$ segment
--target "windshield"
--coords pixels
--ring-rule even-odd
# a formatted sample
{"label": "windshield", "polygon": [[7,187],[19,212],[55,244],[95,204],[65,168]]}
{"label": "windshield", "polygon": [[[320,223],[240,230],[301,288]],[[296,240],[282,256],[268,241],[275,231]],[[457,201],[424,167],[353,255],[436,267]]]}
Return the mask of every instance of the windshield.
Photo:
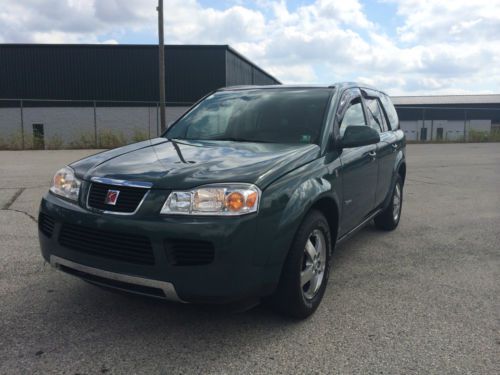
{"label": "windshield", "polygon": [[170,139],[247,141],[252,142],[319,144],[324,116],[332,89],[315,88],[296,88],[292,89],[261,89],[226,91],[217,92],[202,101],[166,132],[165,136]]}

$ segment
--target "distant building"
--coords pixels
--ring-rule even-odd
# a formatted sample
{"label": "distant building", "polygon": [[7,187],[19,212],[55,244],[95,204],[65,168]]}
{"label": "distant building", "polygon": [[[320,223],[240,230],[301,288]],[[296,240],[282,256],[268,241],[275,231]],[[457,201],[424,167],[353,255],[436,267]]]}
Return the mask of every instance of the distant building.
{"label": "distant building", "polygon": [[[120,132],[129,139],[138,131],[152,137],[158,135],[159,127],[157,103],[159,96],[158,69],[158,47],[154,45],[80,45],[0,44],[0,137],[6,138],[23,131],[26,137],[42,135],[45,140],[57,137],[68,143],[76,137],[92,137],[105,130]],[[189,107],[209,92],[222,87],[236,85],[256,85],[279,84],[278,80],[227,45],[169,45],[165,47],[167,123],[174,121]]]}
{"label": "distant building", "polygon": [[500,95],[448,95],[446,96],[393,96],[392,100],[398,112],[402,129],[405,133],[408,140],[431,141],[449,141],[469,139],[471,131],[489,133],[493,131],[500,131]]}

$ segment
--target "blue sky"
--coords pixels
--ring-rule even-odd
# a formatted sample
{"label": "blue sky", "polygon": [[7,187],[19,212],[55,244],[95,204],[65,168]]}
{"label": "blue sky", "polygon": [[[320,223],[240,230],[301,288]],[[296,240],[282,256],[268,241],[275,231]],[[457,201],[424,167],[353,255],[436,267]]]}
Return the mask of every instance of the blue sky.
{"label": "blue sky", "polygon": [[[394,95],[488,93],[500,93],[500,0],[348,0],[165,0],[165,42],[172,44],[229,44],[285,83],[329,83],[341,80],[356,80],[377,86]],[[0,0],[0,42],[33,43],[127,43],[150,44],[157,42],[155,0]]]}

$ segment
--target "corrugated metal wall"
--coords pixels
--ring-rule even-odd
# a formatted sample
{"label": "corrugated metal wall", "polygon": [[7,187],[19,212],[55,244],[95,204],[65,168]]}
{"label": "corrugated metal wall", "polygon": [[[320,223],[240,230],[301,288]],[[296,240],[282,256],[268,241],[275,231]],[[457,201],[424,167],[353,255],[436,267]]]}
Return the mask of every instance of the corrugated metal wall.
{"label": "corrugated metal wall", "polygon": [[152,100],[158,97],[157,76],[157,51],[152,48],[135,46],[118,47],[112,46],[48,45],[0,45],[0,98],[66,99],[79,100]]}
{"label": "corrugated metal wall", "polygon": [[495,123],[500,123],[500,105],[488,103],[482,104],[464,104],[458,105],[454,104],[446,105],[431,105],[415,106],[395,105],[400,121],[429,120],[452,120],[463,121],[471,119],[488,119]]}
{"label": "corrugated metal wall", "polygon": [[256,85],[268,85],[279,84],[280,82],[273,77],[263,71],[259,68],[237,54],[230,49],[226,50],[226,86],[247,85],[253,84]]}
{"label": "corrugated metal wall", "polygon": [[[0,46],[0,98],[79,100],[89,100],[158,101],[158,51],[156,46],[150,45],[33,45],[5,44]],[[278,82],[242,57],[230,52],[229,46],[166,46],[166,92],[167,102],[183,105],[193,103],[210,91],[231,84],[262,84]]]}
{"label": "corrugated metal wall", "polygon": [[229,51],[225,51],[226,65],[226,86],[233,86],[249,84],[253,84],[253,69],[251,65],[245,61],[237,57],[236,55]]}
{"label": "corrugated metal wall", "polygon": [[270,85],[278,83],[275,79],[266,74],[262,71],[254,68],[253,71],[254,76],[253,79],[253,83],[257,85]]}

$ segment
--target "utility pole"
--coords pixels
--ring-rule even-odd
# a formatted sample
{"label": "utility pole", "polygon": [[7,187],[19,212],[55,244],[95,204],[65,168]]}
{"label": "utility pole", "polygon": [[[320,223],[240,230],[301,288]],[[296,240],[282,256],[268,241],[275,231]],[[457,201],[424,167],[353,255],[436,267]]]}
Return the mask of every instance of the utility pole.
{"label": "utility pole", "polygon": [[163,9],[163,0],[158,0],[158,5],[157,9],[158,13],[158,23],[159,45],[159,93],[160,121],[160,130],[162,134],[166,130],[165,107],[165,58],[164,53],[165,51],[164,46],[164,32]]}

